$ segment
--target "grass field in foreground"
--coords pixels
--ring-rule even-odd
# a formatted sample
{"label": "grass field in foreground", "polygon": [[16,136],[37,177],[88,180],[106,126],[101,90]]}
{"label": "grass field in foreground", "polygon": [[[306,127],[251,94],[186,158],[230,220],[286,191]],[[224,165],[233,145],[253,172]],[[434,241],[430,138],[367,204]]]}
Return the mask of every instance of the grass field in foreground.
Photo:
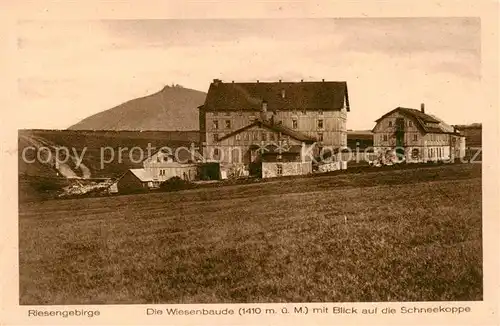
{"label": "grass field in foreground", "polygon": [[412,170],[390,171],[274,181],[269,183],[189,190],[181,192],[51,201],[21,204],[19,220],[20,254],[20,304],[176,303],[285,302],[482,300],[481,183],[481,165],[463,164]]}

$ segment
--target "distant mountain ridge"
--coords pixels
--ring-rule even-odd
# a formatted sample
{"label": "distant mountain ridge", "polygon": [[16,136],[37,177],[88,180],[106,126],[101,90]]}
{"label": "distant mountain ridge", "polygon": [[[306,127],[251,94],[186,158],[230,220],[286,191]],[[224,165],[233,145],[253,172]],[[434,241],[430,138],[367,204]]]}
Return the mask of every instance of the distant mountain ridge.
{"label": "distant mountain ridge", "polygon": [[175,86],[165,86],[161,91],[147,96],[134,99],[102,112],[93,115],[69,127],[70,130],[121,130],[142,131],[146,130],[167,131],[174,131],[199,130],[198,107],[205,102],[206,93],[177,85]]}

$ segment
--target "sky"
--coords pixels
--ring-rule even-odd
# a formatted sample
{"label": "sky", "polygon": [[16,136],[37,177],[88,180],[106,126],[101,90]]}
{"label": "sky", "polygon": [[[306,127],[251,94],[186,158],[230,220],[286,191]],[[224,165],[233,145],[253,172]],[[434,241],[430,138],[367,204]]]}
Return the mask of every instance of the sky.
{"label": "sky", "polygon": [[131,99],[154,93],[173,83],[206,92],[214,77],[230,82],[273,81],[317,81],[322,79],[347,82],[351,109],[347,122],[348,129],[372,129],[375,120],[385,113],[399,106],[417,108],[425,102],[426,112],[436,115],[451,124],[481,122],[486,113],[480,104],[481,62],[481,27],[479,18],[344,18],[340,19],[312,19],[156,20],[70,20],[22,21],[18,22],[17,59],[20,128],[64,129],[86,117],[113,107]]}

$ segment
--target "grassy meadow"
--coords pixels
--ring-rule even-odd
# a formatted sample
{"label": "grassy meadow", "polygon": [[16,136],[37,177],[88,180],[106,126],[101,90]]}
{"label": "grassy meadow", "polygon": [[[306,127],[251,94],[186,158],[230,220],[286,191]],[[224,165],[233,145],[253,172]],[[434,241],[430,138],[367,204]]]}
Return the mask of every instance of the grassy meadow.
{"label": "grassy meadow", "polygon": [[482,300],[481,164],[458,164],[425,168],[332,175],[319,177],[278,180],[262,183],[171,192],[109,197],[43,201],[20,204],[19,213],[20,304],[230,303],[251,302],[324,302]]}

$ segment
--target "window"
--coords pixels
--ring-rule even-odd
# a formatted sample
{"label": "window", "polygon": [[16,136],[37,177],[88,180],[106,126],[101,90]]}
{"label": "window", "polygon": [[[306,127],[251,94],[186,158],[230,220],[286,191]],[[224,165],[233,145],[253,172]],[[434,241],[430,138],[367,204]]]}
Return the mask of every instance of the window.
{"label": "window", "polygon": [[321,110],[319,110],[318,113],[319,115],[323,115],[323,111]]}
{"label": "window", "polygon": [[306,110],[302,110],[302,114],[305,115],[307,114],[307,111]]}
{"label": "window", "polygon": [[269,140],[274,141],[275,139],[275,134],[273,133],[269,133]]}
{"label": "window", "polygon": [[261,140],[263,141],[267,141],[267,133],[263,132],[261,134]]}
{"label": "window", "polygon": [[324,128],[323,127],[323,120],[321,119],[317,121],[317,127],[320,129]]}
{"label": "window", "polygon": [[219,135],[215,133],[213,135],[213,141],[216,142],[219,140]]}
{"label": "window", "polygon": [[322,142],[323,140],[323,133],[318,133],[318,141]]}
{"label": "window", "polygon": [[253,140],[258,140],[258,132],[254,132],[253,135]]}
{"label": "window", "polygon": [[419,150],[415,148],[413,149],[412,150],[412,154],[411,154],[413,159],[418,159],[420,154],[419,155]]}
{"label": "window", "polygon": [[230,116],[231,115],[230,111],[226,111],[225,114],[226,116]]}
{"label": "window", "polygon": [[237,141],[240,141],[241,139],[241,134],[236,134],[235,138],[236,138]]}
{"label": "window", "polygon": [[292,125],[293,129],[297,129],[298,127],[298,121],[295,119],[292,120]]}
{"label": "window", "polygon": [[392,121],[389,121],[388,125],[390,126],[388,127],[392,127]]}
{"label": "window", "polygon": [[243,132],[243,139],[247,141],[249,140],[249,133],[245,132],[244,134]]}
{"label": "window", "polygon": [[214,148],[214,152],[213,150],[214,156],[219,156],[220,152],[219,153],[219,148]]}
{"label": "window", "polygon": [[283,168],[282,164],[277,164],[276,167],[276,172],[278,176],[281,176],[283,173]]}
{"label": "window", "polygon": [[409,121],[408,124],[409,127],[412,127],[413,125],[412,121]]}
{"label": "window", "polygon": [[388,140],[388,136],[384,134],[383,137],[383,141],[387,141]]}
{"label": "window", "polygon": [[225,120],[225,128],[227,129],[231,129],[231,120]]}
{"label": "window", "polygon": [[213,114],[213,116],[217,116],[218,114],[218,112],[214,111]]}
{"label": "window", "polygon": [[213,129],[218,129],[219,126],[218,121],[219,120],[214,120],[213,123]]}
{"label": "window", "polygon": [[413,141],[418,141],[418,136],[419,135],[415,134],[413,136]]}

